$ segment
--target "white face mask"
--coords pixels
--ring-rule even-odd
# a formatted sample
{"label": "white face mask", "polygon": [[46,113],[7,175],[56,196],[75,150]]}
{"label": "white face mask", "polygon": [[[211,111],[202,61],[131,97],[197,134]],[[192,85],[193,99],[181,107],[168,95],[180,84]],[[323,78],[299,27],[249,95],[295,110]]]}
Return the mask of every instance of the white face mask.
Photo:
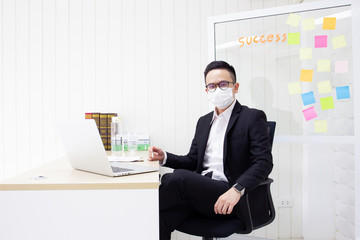
{"label": "white face mask", "polygon": [[219,109],[224,109],[228,107],[233,101],[234,99],[233,92],[233,88],[228,88],[224,90],[221,90],[218,86],[214,92],[208,92],[208,100]]}

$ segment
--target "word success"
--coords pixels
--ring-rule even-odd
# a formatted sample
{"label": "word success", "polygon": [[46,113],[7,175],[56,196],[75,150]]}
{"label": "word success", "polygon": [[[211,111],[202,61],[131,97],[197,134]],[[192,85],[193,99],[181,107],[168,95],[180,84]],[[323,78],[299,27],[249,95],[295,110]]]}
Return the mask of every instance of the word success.
{"label": "word success", "polygon": [[281,35],[279,34],[274,35],[274,34],[263,35],[259,37],[259,36],[241,37],[237,40],[240,42],[240,47],[242,47],[246,44],[248,45],[260,43],[273,42],[273,41],[276,42],[282,41],[280,42],[285,42],[287,38],[287,34],[285,33]]}

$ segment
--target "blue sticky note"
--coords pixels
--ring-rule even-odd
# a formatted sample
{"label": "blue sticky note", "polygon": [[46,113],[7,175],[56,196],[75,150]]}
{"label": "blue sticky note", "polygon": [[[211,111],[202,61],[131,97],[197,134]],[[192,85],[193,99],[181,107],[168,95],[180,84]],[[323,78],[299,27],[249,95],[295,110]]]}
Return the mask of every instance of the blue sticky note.
{"label": "blue sticky note", "polygon": [[336,87],[336,91],[337,99],[346,99],[350,98],[350,95],[349,86],[344,86],[340,87]]}
{"label": "blue sticky note", "polygon": [[301,94],[301,95],[303,102],[304,106],[315,103],[316,102],[315,99],[313,91],[309,92]]}

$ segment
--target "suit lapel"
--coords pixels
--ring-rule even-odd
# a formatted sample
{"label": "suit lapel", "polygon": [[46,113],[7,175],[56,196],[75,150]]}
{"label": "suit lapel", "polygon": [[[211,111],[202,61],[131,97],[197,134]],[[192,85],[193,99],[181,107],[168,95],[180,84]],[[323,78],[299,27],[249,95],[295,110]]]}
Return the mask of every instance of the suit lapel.
{"label": "suit lapel", "polygon": [[225,162],[225,161],[227,153],[227,136],[229,131],[231,130],[239,116],[242,108],[239,102],[236,99],[236,102],[234,108],[230,117],[228,125],[226,130],[224,142],[223,160],[224,164]]}
{"label": "suit lapel", "polygon": [[198,163],[198,167],[200,166],[202,167],[204,156],[208,139],[211,126],[211,123],[210,125],[213,116],[213,112],[210,112],[212,113],[207,115],[203,125],[201,131],[199,131],[201,135],[199,138],[198,149],[198,156],[199,156],[201,161]]}

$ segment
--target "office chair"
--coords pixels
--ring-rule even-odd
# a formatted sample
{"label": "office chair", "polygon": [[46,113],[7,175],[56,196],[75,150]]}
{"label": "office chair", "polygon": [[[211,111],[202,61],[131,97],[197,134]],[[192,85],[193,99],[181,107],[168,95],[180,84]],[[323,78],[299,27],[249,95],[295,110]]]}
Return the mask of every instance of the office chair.
{"label": "office chair", "polygon": [[[203,240],[212,240],[215,238],[224,238],[236,233],[243,234],[247,234],[252,231],[270,224],[275,219],[275,210],[270,190],[270,184],[274,181],[269,178],[260,184],[252,191],[241,197],[239,206],[240,206],[245,218],[250,222],[250,226],[245,226],[244,222],[236,218],[230,219],[219,219],[197,218],[188,219],[179,226],[177,228],[178,231],[192,235],[203,237]],[[272,148],[276,123],[276,122],[267,121],[271,146]]]}

